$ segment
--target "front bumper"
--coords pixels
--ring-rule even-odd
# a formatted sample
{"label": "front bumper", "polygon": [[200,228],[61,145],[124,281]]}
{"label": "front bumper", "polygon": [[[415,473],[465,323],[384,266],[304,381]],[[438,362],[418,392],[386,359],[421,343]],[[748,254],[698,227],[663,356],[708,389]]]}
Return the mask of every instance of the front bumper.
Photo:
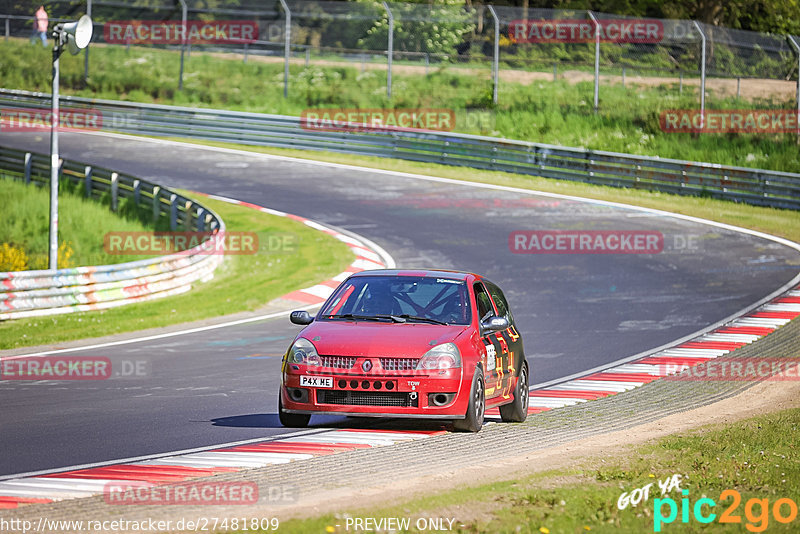
{"label": "front bumper", "polygon": [[[281,398],[283,409],[291,413],[324,413],[334,415],[351,415],[381,417],[464,418],[471,383],[464,389],[462,369],[436,370],[423,372],[388,372],[364,374],[344,373],[339,370],[314,368],[292,365],[293,369],[284,372],[282,377]],[[302,377],[314,377],[313,383],[324,382],[326,386],[308,385],[309,380]]]}

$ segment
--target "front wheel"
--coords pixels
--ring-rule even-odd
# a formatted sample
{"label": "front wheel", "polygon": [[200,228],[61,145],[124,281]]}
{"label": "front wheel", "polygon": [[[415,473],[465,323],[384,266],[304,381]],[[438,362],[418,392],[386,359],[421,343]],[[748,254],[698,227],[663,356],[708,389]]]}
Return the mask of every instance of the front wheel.
{"label": "front wheel", "polygon": [[282,405],[282,392],[279,393],[278,408],[279,421],[284,427],[295,428],[303,428],[308,426],[311,415],[309,414],[297,414],[285,412]]}
{"label": "front wheel", "polygon": [[528,369],[524,364],[520,371],[516,388],[514,394],[514,400],[510,403],[500,407],[500,414],[503,422],[522,422],[526,419],[528,410],[529,398]]}
{"label": "front wheel", "polygon": [[455,430],[465,432],[478,432],[483,425],[485,409],[485,395],[483,375],[482,370],[478,367],[474,373],[470,392],[470,396],[468,404],[465,418],[456,420],[453,422]]}

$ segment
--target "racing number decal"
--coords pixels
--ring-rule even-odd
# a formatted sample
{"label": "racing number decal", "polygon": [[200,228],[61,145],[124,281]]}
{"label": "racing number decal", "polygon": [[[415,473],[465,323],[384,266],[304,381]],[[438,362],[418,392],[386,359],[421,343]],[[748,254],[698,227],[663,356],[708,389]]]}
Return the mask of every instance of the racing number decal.
{"label": "racing number decal", "polygon": [[483,340],[486,347],[486,392],[487,396],[494,396],[493,394],[508,396],[510,391],[514,373],[513,360],[513,352],[510,351],[508,342],[500,332],[485,336]]}
{"label": "racing number decal", "polygon": [[510,350],[508,357],[508,365],[507,369],[508,371],[506,389],[504,393],[504,397],[508,399],[511,395],[511,392],[513,388],[514,369],[514,352]]}
{"label": "racing number decal", "polygon": [[498,342],[501,352],[499,356],[500,361],[497,367],[497,381],[496,386],[499,394],[504,388],[504,363],[506,356],[508,353],[508,345],[505,339],[498,331],[494,336]]}
{"label": "racing number decal", "polygon": [[500,393],[505,396],[508,396],[513,376],[513,355],[509,350],[509,346],[502,332],[498,332],[494,334],[500,346],[501,351],[500,362],[498,366],[498,376],[497,387]]}
{"label": "racing number decal", "polygon": [[[517,331],[515,326],[511,325],[505,332],[509,336],[512,348],[517,349],[518,354],[521,347],[520,335]],[[507,393],[509,396],[513,389],[512,385],[514,376],[517,376],[514,358],[514,351],[512,350],[509,355],[509,361],[508,365],[509,375],[509,381]],[[520,361],[520,365],[524,364]]]}
{"label": "racing number decal", "polygon": [[504,354],[508,353],[508,345],[505,339],[501,334],[502,333],[498,332],[495,335],[502,349],[502,353]]}

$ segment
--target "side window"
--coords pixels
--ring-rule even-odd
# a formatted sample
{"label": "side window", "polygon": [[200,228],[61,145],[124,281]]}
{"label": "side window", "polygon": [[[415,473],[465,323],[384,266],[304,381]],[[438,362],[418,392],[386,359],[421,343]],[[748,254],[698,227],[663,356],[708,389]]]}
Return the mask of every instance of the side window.
{"label": "side window", "polygon": [[483,320],[488,315],[493,315],[494,311],[488,294],[481,283],[474,283],[474,290],[476,298],[478,314],[478,319]]}
{"label": "side window", "polygon": [[487,281],[484,281],[487,288],[497,308],[499,316],[506,317],[511,321],[508,305],[505,297],[499,287],[492,283]]}

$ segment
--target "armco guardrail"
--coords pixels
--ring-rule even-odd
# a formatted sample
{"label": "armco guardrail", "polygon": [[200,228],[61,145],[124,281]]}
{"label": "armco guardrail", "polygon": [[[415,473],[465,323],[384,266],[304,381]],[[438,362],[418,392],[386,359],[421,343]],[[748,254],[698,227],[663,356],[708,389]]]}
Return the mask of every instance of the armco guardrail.
{"label": "armco guardrail", "polygon": [[[360,155],[369,155],[517,173],[619,187],[628,187],[688,195],[704,195],[752,204],[800,210],[800,174],[789,173],[582,149],[462,134],[425,131],[389,131],[382,129],[367,131],[361,124],[352,131],[323,131],[303,128],[299,118],[276,115],[157,105],[68,97],[62,97],[62,108],[91,110],[102,117],[102,129],[135,134],[189,138],[245,144],[313,150],[325,150]],[[45,94],[0,89],[0,105],[4,108],[48,108],[51,96]]]}
{"label": "armco guardrail", "polygon": [[[194,283],[211,278],[223,257],[215,252],[217,241],[224,238],[225,224],[213,211],[167,188],[107,169],[62,160],[60,167],[61,178],[81,187],[87,196],[109,198],[113,211],[118,208],[120,199],[129,198],[138,205],[151,205],[154,219],[167,215],[172,230],[190,230],[209,233],[208,238],[201,244],[191,249],[165,256],[120,264],[49,270],[0,272],[0,320],[59,314],[107,308],[187,292]],[[28,183],[49,184],[50,160],[48,156],[0,147],[0,172]]]}

